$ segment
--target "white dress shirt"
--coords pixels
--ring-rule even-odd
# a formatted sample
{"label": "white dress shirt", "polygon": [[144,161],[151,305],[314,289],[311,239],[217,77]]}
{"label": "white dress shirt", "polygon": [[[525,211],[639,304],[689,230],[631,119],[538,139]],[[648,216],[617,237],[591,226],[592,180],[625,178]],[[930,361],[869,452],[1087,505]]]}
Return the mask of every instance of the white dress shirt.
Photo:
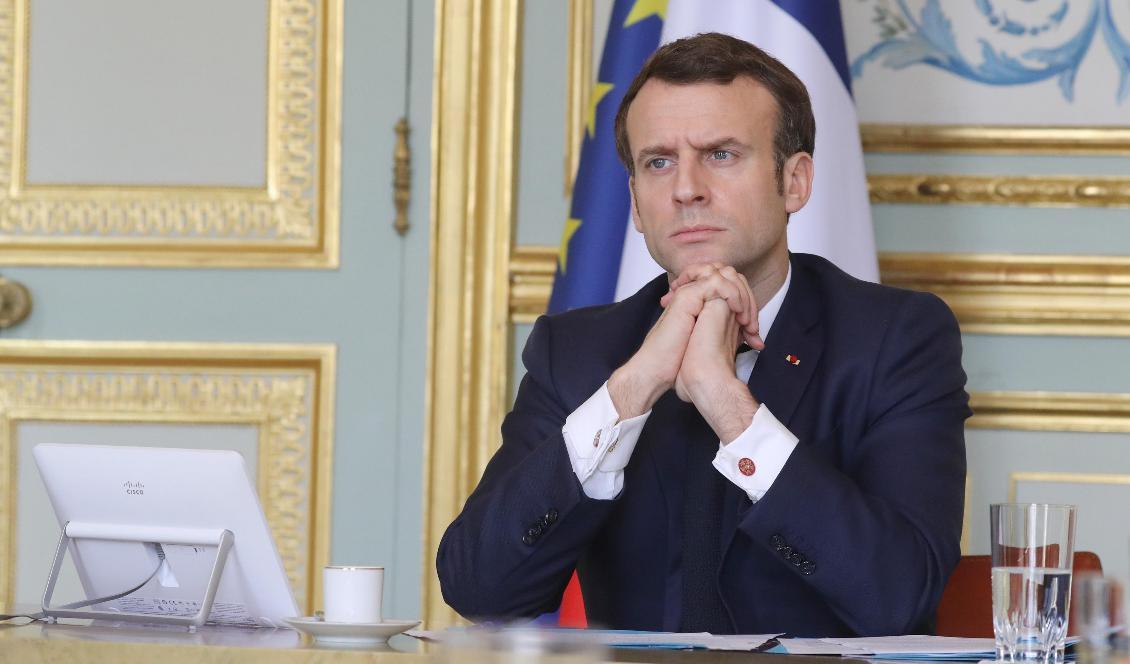
{"label": "white dress shirt", "polygon": [[[611,399],[605,383],[587,400],[567,417],[562,431],[572,467],[587,497],[604,500],[615,498],[623,488],[624,471],[650,412],[621,421]],[[744,491],[754,503],[771,487],[799,440],[776,419],[764,404],[759,404],[749,428],[728,444],[719,443],[719,450],[713,461],[714,467],[724,476]],[[784,282],[773,297],[758,312],[759,334],[766,339],[791,283],[791,263]],[[738,354],[735,360],[736,377],[747,383],[759,354],[755,349]]]}

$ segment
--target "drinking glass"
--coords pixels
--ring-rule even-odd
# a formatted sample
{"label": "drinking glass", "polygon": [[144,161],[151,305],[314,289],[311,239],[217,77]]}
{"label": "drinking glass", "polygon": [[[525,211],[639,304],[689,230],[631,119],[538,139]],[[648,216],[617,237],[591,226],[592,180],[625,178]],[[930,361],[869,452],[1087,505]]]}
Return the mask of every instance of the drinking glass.
{"label": "drinking glass", "polygon": [[1076,506],[1020,503],[1005,503],[990,505],[991,534],[993,623],[998,660],[1010,662],[1041,662],[1049,664],[1063,662],[1069,609],[1076,515]]}
{"label": "drinking glass", "polygon": [[1073,580],[1077,602],[1076,613],[1077,624],[1074,625],[1074,630],[1081,638],[1083,644],[1096,651],[1109,649],[1111,636],[1120,623],[1121,587],[1118,582],[1097,572],[1087,572]]}

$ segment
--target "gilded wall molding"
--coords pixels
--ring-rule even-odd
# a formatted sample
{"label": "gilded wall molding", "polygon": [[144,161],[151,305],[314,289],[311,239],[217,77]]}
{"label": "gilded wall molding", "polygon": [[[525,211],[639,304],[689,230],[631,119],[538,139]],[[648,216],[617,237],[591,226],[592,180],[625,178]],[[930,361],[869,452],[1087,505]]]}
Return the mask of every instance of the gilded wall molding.
{"label": "gilded wall molding", "polygon": [[273,267],[333,268],[338,266],[342,0],[269,0],[266,184],[263,188],[170,186],[37,185],[26,182],[30,0],[0,1],[0,92],[0,263],[20,265],[77,265]]}
{"label": "gilded wall molding", "polygon": [[972,152],[986,154],[1117,155],[1130,154],[1130,127],[1008,126],[930,125],[861,123],[860,128],[864,151],[901,153],[916,152]]}
{"label": "gilded wall molding", "polygon": [[328,562],[331,496],[335,347],[328,345],[254,345],[195,343],[13,341],[0,341],[0,498],[0,603],[11,604],[15,585],[17,429],[21,422],[37,421],[184,424],[239,423],[257,429],[257,476],[258,492],[298,605],[309,613],[321,605],[321,567]]}
{"label": "gilded wall molding", "polygon": [[1130,485],[1130,474],[1082,473],[1052,472],[1014,472],[1009,475],[1008,502],[1016,502],[1018,485],[1022,482],[1045,483],[1088,484]]}
{"label": "gilded wall molding", "polygon": [[475,485],[498,442],[499,427],[508,404],[507,377],[509,370],[509,259],[514,216],[517,149],[517,89],[521,26],[520,0],[436,0],[435,73],[433,95],[428,365],[426,382],[424,547],[422,604],[425,624],[433,630],[457,623],[458,615],[443,602],[434,568],[439,539]]}
{"label": "gilded wall molding", "polygon": [[544,245],[527,245],[515,247],[510,262],[510,320],[515,323],[532,323],[540,315],[546,311],[551,293],[558,256],[558,248]]}
{"label": "gilded wall molding", "polygon": [[978,392],[971,394],[971,405],[974,415],[967,422],[968,428],[1037,431],[1062,431],[1096,433],[1130,433],[1130,394],[1080,393],[1037,391],[1000,391],[996,392]]}
{"label": "gilded wall molding", "polygon": [[884,253],[879,256],[882,283],[936,293],[952,308],[964,331],[971,333],[1103,336],[1130,336],[1130,256],[1080,256],[924,253]]}
{"label": "gilded wall molding", "polygon": [[568,11],[566,115],[564,158],[564,193],[570,197],[579,164],[586,112],[590,102],[593,83],[593,33],[594,7],[593,0],[568,0]]}
{"label": "gilded wall molding", "polygon": [[871,203],[936,204],[980,204],[1022,206],[1087,207],[1130,207],[1130,178],[1089,176],[1033,176],[921,174],[869,174],[868,180]]}
{"label": "gilded wall molding", "polygon": [[[886,284],[936,293],[950,305],[966,333],[1059,335],[1130,336],[1130,257],[911,253],[881,253],[880,258],[881,281]],[[552,287],[557,248],[548,246],[517,246],[511,258],[510,305],[511,320],[516,323],[530,323],[545,310]]]}

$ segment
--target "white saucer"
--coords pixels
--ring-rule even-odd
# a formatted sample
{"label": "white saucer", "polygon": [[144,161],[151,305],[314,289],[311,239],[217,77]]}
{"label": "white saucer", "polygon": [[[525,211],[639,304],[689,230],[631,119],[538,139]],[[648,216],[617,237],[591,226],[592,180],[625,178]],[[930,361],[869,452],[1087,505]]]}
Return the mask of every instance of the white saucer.
{"label": "white saucer", "polygon": [[312,635],[318,642],[348,645],[378,645],[386,643],[390,637],[419,625],[421,621],[385,620],[380,623],[356,623],[326,622],[313,617],[283,618],[286,623],[298,631]]}

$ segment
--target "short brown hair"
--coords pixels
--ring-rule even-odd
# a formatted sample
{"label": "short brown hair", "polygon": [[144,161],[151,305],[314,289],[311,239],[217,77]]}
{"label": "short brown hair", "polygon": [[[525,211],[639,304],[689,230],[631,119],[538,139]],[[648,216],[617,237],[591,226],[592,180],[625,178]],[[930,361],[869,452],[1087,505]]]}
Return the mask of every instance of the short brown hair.
{"label": "short brown hair", "polygon": [[778,60],[752,44],[728,35],[713,32],[680,39],[662,46],[650,56],[625,92],[615,118],[614,131],[618,155],[630,174],[634,176],[634,165],[627,135],[626,122],[629,107],[645,83],[653,78],[669,83],[682,85],[705,82],[729,84],[738,76],[745,76],[764,86],[777,102],[777,120],[774,137],[774,154],[779,185],[784,162],[796,152],[814,153],[815,122],[807,89],[797,76]]}

